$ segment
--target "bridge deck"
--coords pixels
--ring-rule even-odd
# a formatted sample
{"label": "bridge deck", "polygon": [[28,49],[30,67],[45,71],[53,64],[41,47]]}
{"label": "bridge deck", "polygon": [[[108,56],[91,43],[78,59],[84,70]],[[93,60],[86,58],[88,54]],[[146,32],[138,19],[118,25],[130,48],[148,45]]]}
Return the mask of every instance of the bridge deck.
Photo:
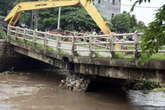
{"label": "bridge deck", "polygon": [[[66,36],[57,34],[50,34],[50,33],[31,30],[18,27],[8,26],[8,35],[7,40],[13,47],[14,51],[21,54],[31,57],[50,64],[57,67],[62,68],[68,69],[76,73],[88,75],[95,75],[108,77],[115,78],[127,79],[136,80],[145,80],[161,82],[165,84],[165,78],[164,71],[165,60],[152,60],[143,66],[140,66],[139,63],[138,55],[141,50],[139,46],[140,42],[140,34],[136,33],[122,34],[114,34],[110,36],[102,35],[90,35],[78,36],[75,32],[71,35]],[[122,40],[118,41],[114,39],[118,36],[134,36],[135,40],[134,41]],[[120,59],[120,54],[128,55],[129,57]],[[165,50],[159,50],[159,53],[164,53]],[[120,48],[116,49],[115,46],[120,46]]]}
{"label": "bridge deck", "polygon": [[[141,43],[140,38],[141,33],[135,33],[117,34],[113,34],[109,36],[105,35],[90,35],[71,33],[71,35],[65,36],[66,35],[55,34],[51,34],[47,32],[44,32],[27,29],[21,28],[20,27],[8,26],[8,41],[10,42],[15,41],[19,43],[22,43],[25,47],[29,45],[33,47],[33,48],[40,49],[46,52],[57,54],[63,56],[67,56],[70,60],[70,62],[89,64],[93,64],[111,66],[129,67],[140,68],[148,68],[163,69],[165,68],[160,65],[164,64],[164,61],[151,61],[147,64],[143,66],[140,66],[138,58],[139,55],[138,55],[141,50],[139,44]],[[120,36],[125,36],[130,38],[134,38],[133,42],[125,39],[126,40],[119,40],[116,38]],[[165,51],[165,50],[161,49],[163,50],[159,50],[159,53],[164,53]]]}

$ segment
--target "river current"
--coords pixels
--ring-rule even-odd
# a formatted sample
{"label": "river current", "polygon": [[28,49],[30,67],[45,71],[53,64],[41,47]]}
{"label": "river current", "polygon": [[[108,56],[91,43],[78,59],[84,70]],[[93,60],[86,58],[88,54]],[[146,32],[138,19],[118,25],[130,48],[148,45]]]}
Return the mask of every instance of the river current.
{"label": "river current", "polygon": [[84,93],[73,92],[59,87],[60,78],[62,78],[58,75],[56,75],[50,76],[46,74],[37,74],[30,72],[19,72],[15,74],[4,75],[0,75],[0,110],[165,110],[165,93],[163,92],[145,91],[138,91],[130,90],[126,92],[121,91],[123,90],[117,89],[113,89],[113,88],[109,91],[103,90],[95,91]]}

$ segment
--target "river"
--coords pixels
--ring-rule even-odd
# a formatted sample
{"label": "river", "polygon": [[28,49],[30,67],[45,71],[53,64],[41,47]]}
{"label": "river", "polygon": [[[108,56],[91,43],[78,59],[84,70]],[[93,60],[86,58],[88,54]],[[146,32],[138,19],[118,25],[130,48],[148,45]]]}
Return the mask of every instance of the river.
{"label": "river", "polygon": [[40,74],[33,72],[17,72],[16,74],[12,74],[0,75],[0,110],[165,110],[165,93],[161,92],[157,92],[149,91],[146,92],[142,91],[135,91],[131,90],[127,92],[123,92],[123,91],[119,89],[103,90],[94,91],[85,93],[73,92],[70,91],[62,88],[59,88],[59,84],[61,76],[57,75]]}

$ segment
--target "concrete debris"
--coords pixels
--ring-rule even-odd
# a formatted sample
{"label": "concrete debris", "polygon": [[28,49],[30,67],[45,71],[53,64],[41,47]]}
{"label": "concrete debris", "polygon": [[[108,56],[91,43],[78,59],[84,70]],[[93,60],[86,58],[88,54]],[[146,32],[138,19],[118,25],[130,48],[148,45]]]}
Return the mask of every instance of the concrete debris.
{"label": "concrete debris", "polygon": [[86,92],[88,88],[88,86],[90,82],[91,81],[87,78],[81,76],[75,75],[71,75],[67,77],[66,78],[65,80],[61,80],[61,81],[60,87],[63,87],[68,89],[72,91],[82,92]]}

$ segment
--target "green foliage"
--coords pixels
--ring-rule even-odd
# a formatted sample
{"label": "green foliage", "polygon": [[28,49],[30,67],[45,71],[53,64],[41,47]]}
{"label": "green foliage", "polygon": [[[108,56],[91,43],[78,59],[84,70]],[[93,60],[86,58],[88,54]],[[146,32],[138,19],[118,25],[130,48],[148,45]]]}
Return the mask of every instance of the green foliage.
{"label": "green foliage", "polygon": [[48,46],[48,50],[49,52],[53,52],[54,50],[52,47]]}
{"label": "green foliage", "polygon": [[[99,31],[99,29],[95,22],[92,19],[85,10],[85,9],[80,6],[75,6],[73,7],[63,7],[61,10],[61,23],[60,25],[61,29],[66,30],[73,30],[82,31],[80,30],[86,31],[90,31],[95,29],[95,30]],[[39,12],[39,28],[42,30],[47,29],[45,28],[51,29],[55,29],[57,28],[58,16],[58,8],[54,8],[56,9],[51,9],[43,10]]]}
{"label": "green foliage", "polygon": [[[140,4],[144,2],[150,2],[152,0],[136,0],[133,5],[131,9],[131,11],[133,11],[135,6],[138,4]],[[130,0],[130,1],[131,1],[132,0]]]}
{"label": "green foliage", "polygon": [[152,55],[150,59],[161,60],[165,60],[165,54],[163,53],[158,53],[153,55]]}
{"label": "green foliage", "polygon": [[134,27],[129,29],[129,33],[130,31],[131,33],[136,31],[139,32],[144,32],[146,28],[146,26],[143,28],[138,27],[140,26],[136,26]]}
{"label": "green foliage", "polygon": [[14,36],[10,36],[10,40],[15,41],[16,40]]}
{"label": "green foliage", "polygon": [[[24,11],[24,13],[23,11],[19,20],[20,23],[23,23],[29,26],[30,26],[31,20],[31,12],[33,11]],[[21,2],[34,1],[38,1],[36,0],[15,0],[12,5],[13,5],[13,7],[19,3]]]}
{"label": "green foliage", "polygon": [[145,31],[143,36],[142,37],[142,41],[141,46],[142,50],[141,55],[141,60],[142,64],[143,64],[148,61],[150,57],[154,54],[158,52],[158,51],[161,47],[161,46],[165,44],[165,5],[161,7],[156,14],[155,19],[154,21],[150,23],[148,28]]}
{"label": "green foliage", "polygon": [[39,43],[36,43],[36,47],[42,49],[44,49],[44,45]]}
{"label": "green foliage", "polygon": [[[153,83],[155,82],[144,81],[143,84],[143,88],[147,89],[152,89],[158,86],[156,85],[158,84]],[[143,90],[144,90],[145,89],[143,89]]]}
{"label": "green foliage", "polygon": [[28,46],[29,45],[32,46],[33,44],[33,42],[32,41],[28,41],[26,42]]}
{"label": "green foliage", "polygon": [[115,52],[113,58],[124,58],[124,54],[123,54],[120,52]]}
{"label": "green foliage", "polygon": [[5,16],[7,15],[8,11],[12,9],[13,7],[14,6],[19,3],[21,2],[28,1],[38,1],[36,0],[11,0],[13,1],[9,0],[0,0],[0,15]]}
{"label": "green foliage", "polygon": [[[165,92],[165,88],[154,88],[153,90],[157,92],[157,91],[161,91]],[[162,96],[165,98],[165,95]]]}
{"label": "green foliage", "polygon": [[104,57],[101,55],[97,52],[94,53],[96,58]]}
{"label": "green foliage", "polygon": [[134,82],[136,83],[132,85],[134,86],[130,89],[137,90],[153,90],[154,88],[158,88],[161,86],[159,84],[154,82],[148,81],[141,81],[137,82]]}
{"label": "green foliage", "polygon": [[56,38],[58,37],[54,36],[52,37],[51,38],[51,39],[56,40],[58,39]]}
{"label": "green foliage", "polygon": [[126,54],[119,52],[115,52],[113,58],[117,58],[126,59],[132,58],[133,59],[134,58],[134,54]]}
{"label": "green foliage", "polygon": [[13,65],[9,70],[10,72],[14,72],[15,67]]}
{"label": "green foliage", "polygon": [[0,15],[5,16],[7,15],[7,11],[12,8],[13,3],[12,5],[13,2],[10,1],[12,0],[0,0]]}
{"label": "green foliage", "polygon": [[39,1],[37,0],[14,0],[14,3],[13,1],[12,6],[14,6],[21,2],[34,1]]}
{"label": "green foliage", "polygon": [[129,15],[126,13],[121,13],[123,14],[119,14],[112,18],[111,22],[112,22],[114,29],[114,31],[121,32],[129,32],[130,22]]}
{"label": "green foliage", "polygon": [[137,20],[135,15],[132,15],[132,17],[129,13],[130,21],[130,28],[136,27],[137,25]]}
{"label": "green foliage", "polygon": [[6,34],[0,27],[0,39],[5,39],[6,38]]}
{"label": "green foliage", "polygon": [[59,54],[66,55],[70,54],[66,52],[67,51],[61,50],[60,49]]}
{"label": "green foliage", "polygon": [[[15,36],[11,36],[10,38],[12,41],[16,41],[19,43],[24,43],[24,40],[20,38],[17,38],[17,41],[16,38]],[[42,49],[44,49],[44,45],[39,43],[36,43],[36,47]],[[49,46],[48,46],[47,50],[50,52],[55,52],[53,48]],[[26,44],[30,46],[34,45],[33,44],[33,42],[31,41],[26,41]],[[63,51],[63,53],[64,53],[64,52]]]}
{"label": "green foliage", "polygon": [[20,43],[24,43],[24,40],[20,38],[17,38],[17,41]]}
{"label": "green foliage", "polygon": [[124,11],[123,13],[119,14],[112,18],[111,23],[112,21],[112,28],[111,26],[112,31],[125,33],[129,32],[133,32],[137,31],[139,32],[143,32],[146,27],[144,23],[145,22],[139,21],[137,22],[136,16],[135,15],[131,15],[131,14]]}
{"label": "green foliage", "polygon": [[22,13],[20,19],[18,20],[22,23],[28,25],[26,26],[30,26],[31,22],[31,11],[27,11]]}

